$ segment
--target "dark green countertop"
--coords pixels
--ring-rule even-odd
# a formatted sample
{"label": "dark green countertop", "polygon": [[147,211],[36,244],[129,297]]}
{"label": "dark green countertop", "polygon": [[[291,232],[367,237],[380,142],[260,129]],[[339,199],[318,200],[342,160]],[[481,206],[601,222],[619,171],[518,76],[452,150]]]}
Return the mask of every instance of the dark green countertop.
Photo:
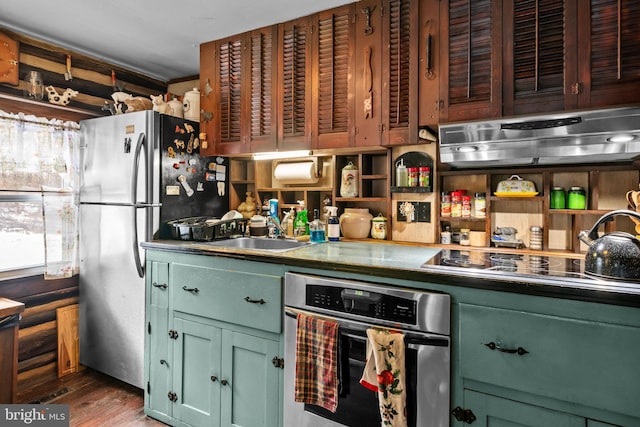
{"label": "dark green countertop", "polygon": [[422,265],[437,254],[441,249],[432,245],[398,244],[386,242],[362,241],[345,241],[314,244],[283,252],[273,252],[262,250],[240,249],[220,247],[209,245],[205,242],[196,242],[169,240],[157,240],[141,243],[144,248],[202,255],[222,256],[294,266],[404,279],[420,282],[428,282],[501,291],[580,300],[594,302],[640,307],[640,284],[590,278],[574,278],[543,276],[533,277],[478,269],[460,268],[444,268],[437,266]]}

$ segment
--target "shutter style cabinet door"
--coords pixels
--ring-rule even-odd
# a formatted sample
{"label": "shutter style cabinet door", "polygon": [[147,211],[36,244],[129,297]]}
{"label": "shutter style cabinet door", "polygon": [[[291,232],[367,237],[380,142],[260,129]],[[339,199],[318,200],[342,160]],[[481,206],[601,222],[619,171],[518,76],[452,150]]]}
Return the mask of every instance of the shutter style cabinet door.
{"label": "shutter style cabinet door", "polygon": [[504,56],[505,63],[503,80],[504,86],[504,116],[563,110],[565,101],[564,93],[565,79],[565,44],[567,28],[570,24],[565,22],[565,0],[526,0],[526,1],[508,2],[504,9],[504,23],[506,27],[504,45],[505,49]]}
{"label": "shutter style cabinet door", "polygon": [[277,27],[273,26],[253,31],[247,34],[246,44],[248,44],[246,66],[250,68],[245,71],[246,80],[243,87],[246,92],[241,95],[245,101],[245,111],[249,114],[248,120],[242,120],[248,127],[243,128],[242,135],[243,142],[247,139],[249,140],[250,152],[268,151],[275,150],[277,133],[275,114],[275,104],[276,82],[275,69],[277,62],[275,55],[276,53]]}
{"label": "shutter style cabinet door", "polygon": [[313,45],[312,40],[314,24],[312,16],[279,25],[279,38],[278,47],[279,51],[278,82],[281,82],[279,107],[280,119],[278,143],[280,149],[290,150],[305,149],[311,148],[311,122],[313,106],[312,99],[312,69]]}
{"label": "shutter style cabinet door", "polygon": [[214,113],[214,118],[216,125],[216,136],[214,140],[216,154],[231,154],[249,152],[249,144],[241,139],[242,105],[242,58],[244,47],[243,39],[241,35],[218,41],[216,56],[216,73],[218,102],[216,103],[218,115]]}
{"label": "shutter style cabinet door", "polygon": [[350,55],[351,41],[353,37],[353,26],[351,21],[353,5],[318,13],[318,30],[316,36],[316,63],[314,80],[317,84],[313,123],[315,127],[316,148],[338,148],[353,145],[353,133],[353,123],[350,115],[352,100],[349,95],[353,93],[353,77],[350,72],[353,68]]}
{"label": "shutter style cabinet door", "polygon": [[442,80],[444,91],[444,103],[443,120],[448,121],[456,121],[492,117],[501,114],[502,88],[501,73],[502,60],[501,47],[502,30],[501,23],[501,8],[494,7],[492,0],[448,0],[441,3],[441,21],[447,23],[441,34],[444,59]]}
{"label": "shutter style cabinet door", "polygon": [[611,105],[636,103],[640,102],[640,39],[637,32],[640,27],[640,0],[590,0],[590,11],[578,0],[573,0],[579,2],[578,12],[580,19],[578,30],[578,58],[588,62],[579,67],[579,75],[576,81],[580,83],[578,96],[580,108],[609,106]]}
{"label": "shutter style cabinet door", "polygon": [[418,91],[418,46],[419,26],[418,1],[412,0],[392,0],[384,3],[385,11],[383,18],[383,38],[382,77],[383,81],[382,92],[382,108],[383,122],[382,145],[391,145],[417,143]]}

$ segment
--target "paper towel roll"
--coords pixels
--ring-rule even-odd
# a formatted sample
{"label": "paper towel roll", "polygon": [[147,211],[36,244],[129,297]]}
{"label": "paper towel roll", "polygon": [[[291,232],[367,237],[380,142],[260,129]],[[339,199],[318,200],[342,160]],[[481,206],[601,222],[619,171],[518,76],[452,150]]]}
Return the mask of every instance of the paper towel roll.
{"label": "paper towel roll", "polygon": [[319,179],[316,172],[316,166],[314,162],[293,162],[291,163],[278,163],[274,171],[274,178],[284,184],[300,184],[317,183]]}

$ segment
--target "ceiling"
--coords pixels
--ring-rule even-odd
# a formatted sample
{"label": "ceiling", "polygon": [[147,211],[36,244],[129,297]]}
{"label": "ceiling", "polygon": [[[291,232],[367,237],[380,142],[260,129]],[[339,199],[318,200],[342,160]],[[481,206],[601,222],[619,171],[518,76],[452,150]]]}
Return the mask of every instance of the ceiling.
{"label": "ceiling", "polygon": [[356,0],[133,0],[21,0],[17,1],[3,1],[0,7],[0,27],[85,55],[116,65],[165,82],[199,74],[199,44],[250,30],[286,21],[344,4],[351,3]]}

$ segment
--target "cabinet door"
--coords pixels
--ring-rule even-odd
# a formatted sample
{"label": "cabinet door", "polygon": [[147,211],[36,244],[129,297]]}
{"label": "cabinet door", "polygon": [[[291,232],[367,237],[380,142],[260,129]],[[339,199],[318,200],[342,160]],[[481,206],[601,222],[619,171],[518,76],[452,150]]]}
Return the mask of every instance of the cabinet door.
{"label": "cabinet door", "polygon": [[200,78],[201,110],[205,113],[201,114],[200,123],[200,132],[206,134],[206,140],[202,141],[201,152],[202,155],[211,155],[216,154],[214,141],[217,139],[216,128],[217,120],[213,120],[218,113],[218,109],[216,106],[217,99],[215,87],[217,87],[216,70],[216,63],[217,41],[200,44]]}
{"label": "cabinet door", "polygon": [[280,399],[279,378],[283,371],[273,365],[272,360],[278,353],[278,342],[228,330],[223,330],[222,371],[224,375],[220,378],[228,383],[221,385],[222,426],[251,427],[275,427],[279,424],[281,403]]}
{"label": "cabinet door", "polygon": [[471,410],[477,419],[472,425],[479,427],[547,427],[551,426],[558,427],[585,427],[585,419],[577,416],[543,408],[468,390],[464,391],[465,408]]}
{"label": "cabinet door", "polygon": [[214,78],[215,79],[214,94],[213,135],[208,137],[213,145],[212,149],[215,154],[233,154],[249,152],[249,144],[242,140],[241,125],[244,112],[242,100],[242,77],[243,71],[242,62],[244,46],[242,34],[216,42]]}
{"label": "cabinet door", "polygon": [[441,102],[440,85],[442,62],[440,54],[442,45],[445,39],[441,36],[439,12],[440,0],[421,0],[419,4],[420,22],[419,29],[420,33],[418,46],[419,58],[418,78],[419,82],[419,125],[426,125],[436,130],[440,119]]}
{"label": "cabinet door", "polygon": [[576,11],[579,17],[577,45],[578,45],[579,74],[576,82],[579,82],[579,108],[596,107],[636,103],[640,100],[640,40],[636,34],[640,25],[640,0],[590,0],[589,7],[585,7],[581,1]]}
{"label": "cabinet door", "polygon": [[279,58],[278,75],[278,82],[281,83],[278,96],[279,125],[278,148],[285,150],[311,149],[311,122],[313,106],[312,89],[312,70],[313,46],[312,31],[316,15],[307,17],[281,24],[279,28],[278,54]]}
{"label": "cabinet door", "polygon": [[145,337],[145,355],[147,392],[145,402],[145,408],[170,416],[171,405],[167,397],[170,382],[168,333],[168,302],[169,264],[164,262],[151,262],[149,273],[147,277],[146,308],[146,315],[147,333]]}
{"label": "cabinet door", "polygon": [[502,50],[501,2],[490,0],[448,0],[441,2],[441,23],[445,23],[441,29],[443,66],[441,79],[442,87],[441,93],[444,99],[442,121],[460,121],[500,116],[502,109]]}
{"label": "cabinet door", "polygon": [[383,80],[381,89],[382,103],[382,145],[404,145],[417,142],[418,97],[414,94],[418,93],[418,70],[419,2],[415,0],[393,0],[382,3],[386,9],[382,21],[382,66],[381,75]]}
{"label": "cabinet door", "polygon": [[352,11],[355,6],[346,6],[318,13],[318,29],[315,40],[314,69],[314,82],[318,82],[314,103],[314,136],[317,140],[313,144],[315,148],[339,148],[351,146],[353,135],[349,132],[354,127],[350,113],[353,109],[353,90],[354,79],[351,61],[352,51],[353,26],[351,22]]}
{"label": "cabinet door", "polygon": [[[562,111],[565,107],[565,72],[569,76],[576,73],[571,68],[573,61],[567,61],[567,57],[574,59],[575,51],[567,42],[576,18],[567,13],[570,9],[565,6],[566,0],[547,0],[532,2],[504,2],[503,16],[504,34],[504,61],[502,81],[504,90],[504,103],[502,115],[506,116],[554,111]],[[568,95],[568,104],[576,95]],[[566,91],[570,92],[569,83]],[[568,78],[570,82],[575,78]]]}
{"label": "cabinet door", "polygon": [[355,128],[355,146],[371,146],[380,145],[381,141],[382,109],[381,91],[382,55],[382,14],[386,12],[381,1],[377,0],[363,0],[357,3],[354,14],[356,24],[355,29],[354,72],[355,76],[353,97],[355,102],[353,113]]}
{"label": "cabinet door", "polygon": [[242,96],[244,100],[243,105],[249,117],[242,119],[245,124],[241,137],[244,145],[248,139],[250,152],[271,151],[276,150],[277,124],[275,109],[275,104],[277,77],[275,73],[277,65],[276,51],[277,37],[277,26],[272,26],[253,31],[247,34],[245,43],[247,47],[246,54],[243,89]]}
{"label": "cabinet door", "polygon": [[172,391],[177,396],[173,408],[173,417],[190,425],[215,426],[220,426],[220,377],[221,329],[201,323],[174,317],[173,322],[173,328],[177,333],[177,337],[173,343],[173,378]]}

